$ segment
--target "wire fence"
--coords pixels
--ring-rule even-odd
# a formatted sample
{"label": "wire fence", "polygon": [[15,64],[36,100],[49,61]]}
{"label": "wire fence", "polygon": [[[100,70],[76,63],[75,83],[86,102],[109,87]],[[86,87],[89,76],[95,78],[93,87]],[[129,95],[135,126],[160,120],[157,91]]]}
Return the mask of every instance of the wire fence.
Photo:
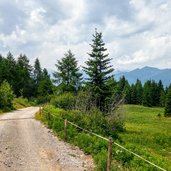
{"label": "wire fence", "polygon": [[[74,123],[69,121],[69,120],[57,117],[56,115],[50,114],[50,112],[44,111],[48,114],[48,118],[50,118],[50,116],[52,116],[56,118],[61,119],[64,121],[64,131],[66,141],[67,139],[67,124],[70,124],[75,127],[83,131],[93,135],[104,140],[109,142],[108,147],[108,154],[107,167],[107,171],[110,171],[111,169],[112,153],[112,144],[113,144],[119,147],[135,156],[149,164],[159,169],[159,170],[166,171],[167,171],[167,170],[155,164],[139,155],[130,150],[115,142],[113,142],[113,139],[111,137],[107,138],[92,132],[92,131],[87,130],[79,126]],[[40,112],[42,112],[42,108],[40,108]]]}

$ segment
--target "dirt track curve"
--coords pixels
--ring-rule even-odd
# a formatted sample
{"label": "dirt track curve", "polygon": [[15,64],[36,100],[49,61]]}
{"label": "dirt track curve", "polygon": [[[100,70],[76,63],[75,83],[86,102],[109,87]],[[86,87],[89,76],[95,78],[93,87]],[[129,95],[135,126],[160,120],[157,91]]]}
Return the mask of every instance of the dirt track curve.
{"label": "dirt track curve", "polygon": [[33,118],[35,113],[39,109],[36,107],[30,107],[28,108],[22,109],[9,113],[4,114],[0,116],[0,171],[85,171],[91,170],[93,164],[92,160],[90,156],[86,156],[81,150],[62,141],[61,141],[52,134],[52,132],[39,122],[34,119],[25,119],[28,118]]}

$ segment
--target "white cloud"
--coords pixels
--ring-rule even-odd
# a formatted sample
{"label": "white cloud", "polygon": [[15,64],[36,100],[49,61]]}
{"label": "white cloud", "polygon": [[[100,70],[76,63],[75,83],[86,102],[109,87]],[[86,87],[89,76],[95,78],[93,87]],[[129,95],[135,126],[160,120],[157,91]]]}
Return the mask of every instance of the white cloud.
{"label": "white cloud", "polygon": [[[84,65],[84,63],[88,57],[87,52],[91,51],[89,44],[91,41],[94,28],[97,27],[99,31],[102,31],[104,36],[104,40],[111,58],[113,58],[112,63],[115,68],[124,69],[131,69],[148,65],[160,67],[169,67],[171,62],[170,58],[171,50],[171,13],[169,9],[171,9],[171,2],[168,0],[132,0],[128,1],[108,0],[104,3],[98,1],[82,0],[76,2],[68,0],[51,0],[53,1],[39,0],[22,1],[18,0],[14,1],[10,0],[2,0],[0,4],[0,14],[2,14],[0,18],[0,31],[0,43],[3,47],[0,47],[0,53],[6,53],[10,50],[15,55],[21,53],[26,53],[30,58],[32,62],[37,56],[42,63],[43,67],[54,68],[54,64],[56,63],[56,59],[60,59],[67,50],[71,49],[79,61],[79,65]],[[2,9],[8,5],[10,4],[11,13],[7,14]]]}

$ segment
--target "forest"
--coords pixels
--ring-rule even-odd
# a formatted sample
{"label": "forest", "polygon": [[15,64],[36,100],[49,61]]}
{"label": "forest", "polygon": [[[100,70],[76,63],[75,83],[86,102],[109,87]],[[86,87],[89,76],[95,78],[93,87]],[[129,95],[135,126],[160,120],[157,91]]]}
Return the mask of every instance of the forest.
{"label": "forest", "polygon": [[[38,58],[35,61],[33,66],[30,65],[28,57],[24,54],[20,54],[16,60],[10,51],[6,57],[0,56],[0,95],[0,109],[11,109],[12,99],[15,97],[21,97],[29,99],[29,101],[33,101],[38,104],[49,102],[54,94],[61,95],[64,93],[70,93],[77,96],[81,92],[89,95],[92,97],[87,100],[89,105],[95,106],[105,113],[109,113],[117,102],[121,101],[127,104],[133,104],[142,105],[150,107],[165,107],[165,116],[169,116],[171,113],[170,105],[171,97],[171,85],[167,87],[163,87],[162,81],[156,82],[152,80],[147,80],[143,86],[141,81],[137,79],[137,83],[130,85],[123,75],[118,82],[115,79],[113,73],[114,69],[111,65],[111,60],[106,52],[105,44],[102,39],[102,34],[96,31],[93,38],[92,48],[92,52],[88,53],[90,57],[86,63],[86,67],[80,68],[78,66],[78,62],[74,54],[69,49],[64,55],[55,65],[57,71],[53,73],[53,77],[50,76],[46,68],[43,69]],[[84,72],[90,77],[86,79],[82,77],[82,72]]]}

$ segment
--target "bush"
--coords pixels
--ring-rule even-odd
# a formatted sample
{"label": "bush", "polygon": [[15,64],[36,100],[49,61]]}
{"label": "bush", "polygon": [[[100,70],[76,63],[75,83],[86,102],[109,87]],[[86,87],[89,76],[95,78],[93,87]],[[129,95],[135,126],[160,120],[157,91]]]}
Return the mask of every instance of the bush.
{"label": "bush", "polygon": [[55,95],[53,98],[52,96],[51,103],[52,104],[57,108],[62,108],[66,110],[75,108],[75,96],[71,93],[65,93],[61,95]]}
{"label": "bush", "polygon": [[94,157],[95,161],[97,164],[97,168],[96,169],[100,171],[106,171],[107,161],[107,153],[108,155],[107,150],[103,150],[105,149],[102,150]]}
{"label": "bush", "polygon": [[91,98],[92,98],[90,93],[86,91],[81,91],[77,94],[76,99],[76,103],[75,107],[76,109],[84,112],[91,109],[93,106],[93,105],[95,106],[92,102]]}
{"label": "bush", "polygon": [[3,82],[0,87],[0,108],[4,110],[5,111],[7,111],[13,109],[13,107],[12,102],[15,96],[11,87],[7,81],[3,81]]}
{"label": "bush", "polygon": [[15,98],[12,103],[13,103],[14,110],[15,109],[19,109],[31,106],[31,105],[27,98],[19,97],[17,98]]}
{"label": "bush", "polygon": [[46,96],[38,96],[37,99],[37,104],[42,104],[50,102],[50,96],[48,95],[44,95]]}
{"label": "bush", "polygon": [[[52,105],[49,105],[44,108],[44,111],[41,119],[44,123],[48,125],[48,127],[53,129],[58,136],[63,139],[64,139],[64,119],[66,119],[80,126],[81,127],[105,137],[107,137],[112,136],[116,141],[117,133],[116,129],[118,129],[116,122],[118,122],[117,117],[112,117],[104,116],[101,111],[100,111],[96,108],[91,109],[89,112],[82,112],[78,110],[65,110],[60,108],[56,108]],[[76,128],[68,123],[67,130],[67,141],[71,143],[80,147],[85,153],[93,155],[94,158],[97,165],[97,170],[106,170],[107,154],[108,144],[109,143],[104,140],[100,139],[95,136],[86,133],[81,130]],[[48,116],[48,112],[52,115]],[[122,159],[125,160],[125,158]]]}

